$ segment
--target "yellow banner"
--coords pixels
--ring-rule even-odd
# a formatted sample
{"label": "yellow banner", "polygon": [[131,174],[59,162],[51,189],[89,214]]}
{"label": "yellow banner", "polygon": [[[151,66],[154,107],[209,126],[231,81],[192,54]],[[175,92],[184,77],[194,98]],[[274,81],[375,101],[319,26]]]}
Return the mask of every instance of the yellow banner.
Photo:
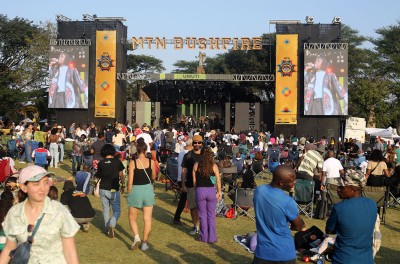
{"label": "yellow banner", "polygon": [[116,31],[96,31],[96,66],[95,89],[95,117],[106,117],[115,118],[115,103],[116,81]]}
{"label": "yellow banner", "polygon": [[297,124],[297,107],[298,89],[297,85],[298,81],[298,34],[290,34],[282,35],[276,34],[276,61],[277,65],[276,74],[275,109],[275,124]]}

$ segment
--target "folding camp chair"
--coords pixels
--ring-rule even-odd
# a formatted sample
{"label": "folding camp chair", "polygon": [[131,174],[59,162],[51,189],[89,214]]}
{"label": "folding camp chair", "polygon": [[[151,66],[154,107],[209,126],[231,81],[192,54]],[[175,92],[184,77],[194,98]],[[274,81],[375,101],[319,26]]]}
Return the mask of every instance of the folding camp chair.
{"label": "folding camp chair", "polygon": [[0,162],[0,182],[3,186],[3,184],[7,178],[11,175],[10,168],[10,161],[7,157],[7,159],[1,159]]}
{"label": "folding camp chair", "polygon": [[222,190],[225,191],[225,185],[227,185],[229,186],[229,190],[233,188],[234,186],[237,174],[237,168],[236,166],[232,166],[232,167],[223,168],[219,167],[219,170],[221,178],[221,182]]}
{"label": "folding camp chair", "polygon": [[167,163],[165,173],[166,178],[165,185],[165,191],[172,190],[175,194],[173,202],[179,201],[178,200],[180,193],[180,186],[178,183],[178,162],[177,158],[173,157],[171,157],[167,159]]}
{"label": "folding camp chair", "polygon": [[297,179],[296,183],[294,187],[294,198],[297,204],[300,211],[300,212],[304,213],[304,215],[310,218],[314,217],[313,216],[313,211],[314,189],[314,185],[315,185],[314,181],[310,181],[302,179]]}
{"label": "folding camp chair", "polygon": [[18,154],[17,143],[15,139],[11,139],[7,141],[7,155],[12,158],[14,159],[18,157]]}
{"label": "folding camp chair", "polygon": [[254,210],[253,200],[254,194],[254,189],[248,188],[236,188],[235,193],[234,206],[233,204],[235,211],[235,219],[239,218],[241,216],[245,215],[252,219],[254,221],[255,221],[255,217],[253,213],[252,215],[249,211]]}
{"label": "folding camp chair", "polygon": [[386,206],[387,208],[388,202],[388,188],[385,186],[379,187],[369,186],[365,186],[363,190],[363,196],[370,198],[376,202],[377,203],[378,213],[381,218],[381,223],[385,225]]}
{"label": "folding camp chair", "polygon": [[264,170],[263,161],[261,160],[253,160],[252,164],[251,165],[251,171],[253,172],[255,180],[256,178],[260,179],[264,178],[261,176],[264,174]]}
{"label": "folding camp chair", "polygon": [[388,193],[388,206],[392,206],[394,207],[400,204],[400,183],[398,184],[393,184],[389,186]]}

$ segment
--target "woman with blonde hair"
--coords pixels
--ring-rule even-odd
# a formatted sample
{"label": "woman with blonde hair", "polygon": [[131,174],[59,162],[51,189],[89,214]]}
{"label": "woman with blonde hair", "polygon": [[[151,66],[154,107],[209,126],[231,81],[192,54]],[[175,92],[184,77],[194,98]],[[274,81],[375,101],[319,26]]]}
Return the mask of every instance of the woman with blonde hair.
{"label": "woman with blonde hair", "polygon": [[[200,237],[199,241],[206,243],[213,243],[217,242],[215,217],[216,201],[222,199],[220,175],[217,164],[214,163],[213,158],[213,153],[210,148],[203,148],[201,152],[201,157],[199,162],[194,164],[192,176],[195,189],[197,208],[200,221]],[[217,187],[217,193],[215,190],[215,184]]]}

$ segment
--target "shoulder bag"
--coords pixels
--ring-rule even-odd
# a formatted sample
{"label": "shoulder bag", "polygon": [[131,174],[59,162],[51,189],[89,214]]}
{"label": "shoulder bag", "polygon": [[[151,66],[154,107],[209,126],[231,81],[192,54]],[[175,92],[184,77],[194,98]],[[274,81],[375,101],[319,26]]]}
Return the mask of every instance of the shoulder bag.
{"label": "shoulder bag", "polygon": [[29,262],[30,254],[31,247],[34,241],[34,237],[39,227],[44,216],[44,213],[38,220],[31,235],[27,237],[27,241],[22,243],[18,245],[16,249],[12,250],[9,255],[11,258],[11,263],[26,264]]}

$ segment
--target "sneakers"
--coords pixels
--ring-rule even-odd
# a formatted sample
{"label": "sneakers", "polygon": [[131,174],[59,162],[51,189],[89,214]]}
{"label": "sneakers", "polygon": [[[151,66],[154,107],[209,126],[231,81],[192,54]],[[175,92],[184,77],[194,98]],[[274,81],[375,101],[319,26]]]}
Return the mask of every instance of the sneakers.
{"label": "sneakers", "polygon": [[199,227],[196,227],[194,226],[189,233],[190,235],[194,235],[199,234]]}
{"label": "sneakers", "polygon": [[141,249],[143,251],[145,251],[149,249],[149,247],[147,243],[145,241],[143,244],[142,242]]}
{"label": "sneakers", "polygon": [[110,238],[114,238],[115,235],[114,228],[113,226],[109,226],[107,233],[107,234]]}
{"label": "sneakers", "polygon": [[131,250],[136,250],[139,246],[141,244],[141,240],[140,239],[136,239],[136,237],[131,247]]}
{"label": "sneakers", "polygon": [[87,224],[82,224],[82,228],[83,232],[88,232],[89,231],[90,223],[85,223]]}

